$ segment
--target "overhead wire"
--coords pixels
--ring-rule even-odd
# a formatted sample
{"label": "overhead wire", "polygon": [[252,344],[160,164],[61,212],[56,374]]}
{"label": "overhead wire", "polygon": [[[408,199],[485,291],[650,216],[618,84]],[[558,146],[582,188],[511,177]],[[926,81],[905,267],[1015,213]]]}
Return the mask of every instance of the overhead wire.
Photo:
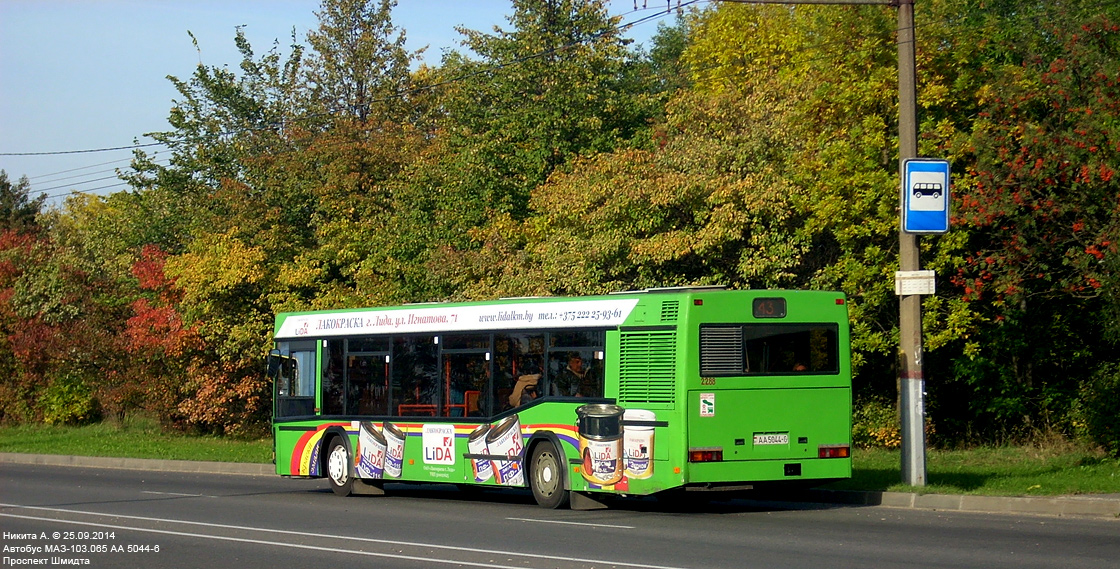
{"label": "overhead wire", "polygon": [[0,153],[0,156],[39,156],[62,155],[96,153],[113,151],[128,150],[164,145],[166,143],[156,142],[155,143],[137,144],[126,146],[76,150],[33,152],[14,152]]}
{"label": "overhead wire", "polygon": [[[60,171],[37,175],[38,176],[29,177],[29,180],[36,180],[42,178],[50,177],[58,175],[91,168],[132,160],[131,156],[126,158],[123,158],[86,166],[78,167]],[[100,173],[104,171],[94,172],[96,173]]]}

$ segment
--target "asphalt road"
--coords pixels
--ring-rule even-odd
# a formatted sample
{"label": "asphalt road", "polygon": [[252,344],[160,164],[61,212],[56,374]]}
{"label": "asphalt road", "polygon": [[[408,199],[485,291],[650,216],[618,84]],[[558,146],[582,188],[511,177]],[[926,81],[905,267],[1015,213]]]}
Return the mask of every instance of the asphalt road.
{"label": "asphalt road", "polygon": [[1120,521],[1108,519],[1045,518],[848,506],[781,508],[740,500],[702,505],[669,505],[648,500],[626,500],[599,511],[542,510],[527,493],[508,490],[467,494],[449,486],[389,486],[389,496],[338,498],[329,491],[325,481],[286,480],[277,477],[171,473],[31,465],[5,464],[0,465],[0,567],[57,566],[74,559],[93,567],[239,568],[332,567],[422,568],[437,567],[593,568],[868,568],[913,567],[1115,568],[1120,558]]}

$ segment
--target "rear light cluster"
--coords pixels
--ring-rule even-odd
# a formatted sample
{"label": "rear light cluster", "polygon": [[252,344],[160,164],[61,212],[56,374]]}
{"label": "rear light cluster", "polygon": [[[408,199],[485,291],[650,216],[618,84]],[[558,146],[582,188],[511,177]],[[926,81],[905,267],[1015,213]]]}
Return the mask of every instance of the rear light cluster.
{"label": "rear light cluster", "polygon": [[723,459],[723,453],[722,448],[716,447],[712,447],[708,448],[689,448],[689,462],[697,463],[698,462],[721,462]]}
{"label": "rear light cluster", "polygon": [[850,447],[846,445],[820,445],[818,448],[818,458],[850,458]]}
{"label": "rear light cluster", "polygon": [[[705,447],[701,448],[689,448],[689,462],[695,463],[706,462],[719,462],[723,461],[723,451],[721,447]],[[820,445],[818,448],[818,458],[850,458],[850,447],[847,445]]]}

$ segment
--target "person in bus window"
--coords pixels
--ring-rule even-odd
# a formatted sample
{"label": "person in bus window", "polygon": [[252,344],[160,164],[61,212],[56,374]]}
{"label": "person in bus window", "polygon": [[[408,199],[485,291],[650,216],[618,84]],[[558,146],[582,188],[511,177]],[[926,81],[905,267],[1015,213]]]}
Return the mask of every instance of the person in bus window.
{"label": "person in bus window", "polygon": [[551,394],[558,396],[586,396],[581,390],[589,380],[587,370],[585,369],[583,360],[581,356],[578,352],[572,352],[569,356],[566,367],[559,372],[552,383]]}
{"label": "person in bus window", "polygon": [[603,397],[603,362],[600,360],[591,360],[581,381],[578,396],[587,397]]}
{"label": "person in bus window", "polygon": [[541,374],[527,374],[519,377],[509,398],[509,402],[512,407],[519,407],[527,404],[539,396],[537,389]]}

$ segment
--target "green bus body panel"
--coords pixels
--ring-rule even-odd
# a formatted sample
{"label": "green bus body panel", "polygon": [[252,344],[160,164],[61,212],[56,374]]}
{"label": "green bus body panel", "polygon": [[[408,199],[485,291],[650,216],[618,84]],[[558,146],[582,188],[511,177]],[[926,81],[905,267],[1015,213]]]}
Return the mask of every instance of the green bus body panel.
{"label": "green bus body panel", "polygon": [[[469,444],[470,435],[483,424],[494,428],[516,415],[524,456],[538,440],[557,442],[568,461],[566,479],[569,489],[642,495],[693,484],[747,484],[772,481],[820,481],[851,477],[851,458],[817,459],[819,445],[850,445],[851,391],[848,316],[843,294],[838,292],[762,290],[735,291],[710,289],[623,294],[597,297],[528,299],[279,314],[276,323],[277,340],[314,340],[363,336],[371,332],[316,332],[317,317],[338,319],[329,326],[384,326],[384,334],[401,333],[388,323],[408,320],[409,314],[430,315],[425,309],[438,308],[452,314],[458,306],[473,318],[512,318],[520,314],[533,315],[532,329],[523,321],[511,321],[508,330],[555,330],[576,326],[594,329],[600,313],[561,313],[554,303],[589,301],[628,301],[632,307],[621,319],[617,312],[605,330],[604,399],[628,410],[653,412],[651,462],[637,477],[626,471],[627,461],[620,459],[621,479],[605,485],[589,479],[575,410],[584,403],[571,398],[541,399],[525,407],[489,418],[383,417],[299,417],[274,421],[277,475],[324,477],[323,445],[332,433],[345,433],[357,468],[361,467],[362,423],[383,432],[388,421],[405,433],[399,478],[380,473],[388,481],[502,484],[495,474],[500,462],[513,482],[521,481],[509,467],[517,461],[489,461],[491,475],[481,482],[476,479],[479,463]],[[835,325],[839,350],[836,374],[701,377],[700,369],[700,328],[708,324],[791,324],[820,323]],[[760,298],[786,298],[786,312],[783,318],[756,318],[752,313],[752,300]],[[721,448],[722,462],[689,463],[689,448]],[[754,444],[754,434],[788,434],[788,444]],[[714,409],[701,407],[701,396],[714,394]],[[502,331],[489,319],[479,332]],[[441,435],[450,435],[450,446],[440,448]],[[321,388],[316,389],[316,407],[322,404]],[[319,341],[318,362],[325,356]]]}
{"label": "green bus body panel", "polygon": [[[819,445],[850,445],[850,390],[843,388],[813,388],[809,389],[747,389],[713,390],[707,393],[714,404],[712,416],[701,416],[701,395],[705,392],[695,391],[689,393],[689,448],[720,448],[723,452],[723,460],[727,462],[778,459],[798,459],[817,458]],[[784,435],[788,440],[787,444],[754,444],[754,435]]]}

